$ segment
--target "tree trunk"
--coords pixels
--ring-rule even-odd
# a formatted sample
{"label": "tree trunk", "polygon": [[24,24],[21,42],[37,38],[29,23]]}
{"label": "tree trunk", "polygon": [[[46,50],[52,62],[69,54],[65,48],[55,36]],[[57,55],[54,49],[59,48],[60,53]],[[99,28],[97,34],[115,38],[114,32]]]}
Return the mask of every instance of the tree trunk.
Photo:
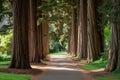
{"label": "tree trunk", "polygon": [[72,14],[74,14],[72,16],[73,20],[72,20],[71,33],[71,54],[73,54],[77,56],[76,52],[77,54],[77,11],[78,10],[74,9]]}
{"label": "tree trunk", "polygon": [[49,35],[48,31],[49,31],[48,27],[48,23],[42,23],[42,36],[43,48],[43,54],[45,59],[46,59],[48,54],[49,54],[49,37],[48,33]]}
{"label": "tree trunk", "polygon": [[[117,69],[120,69],[120,20],[119,22],[120,17],[120,13],[116,11],[119,9],[120,1],[118,0],[112,0],[112,3],[114,3],[110,5],[113,5],[113,10],[112,8],[111,16],[113,16],[115,17],[111,19],[116,19],[114,20],[113,21],[112,23],[111,21],[111,35],[110,44],[109,55],[108,62],[107,66],[105,70],[109,72],[113,71]],[[117,22],[113,22],[115,21],[118,21]]]}
{"label": "tree trunk", "polygon": [[[37,40],[38,44],[37,42],[38,46],[37,45],[38,52],[38,56],[42,61],[44,59],[43,46],[43,39],[42,35],[43,37],[42,31],[43,33],[42,28],[42,24],[41,22],[38,26],[37,24],[37,28],[36,35],[37,33],[37,38],[38,42]],[[40,18],[44,17],[42,15],[42,11],[37,12],[39,13],[37,17]],[[38,0],[37,3],[39,3],[39,5],[42,5],[42,0]]]}
{"label": "tree trunk", "polygon": [[13,54],[11,63],[9,67],[12,68],[16,68],[25,69],[32,68],[30,67],[29,56],[29,47],[28,43],[29,43],[28,39],[28,35],[29,23],[28,24],[29,20],[29,0],[13,0],[13,11],[14,23],[14,27],[13,42]]}
{"label": "tree trunk", "polygon": [[[72,12],[72,25],[70,30],[69,39],[69,43],[68,47],[70,47],[68,49],[70,54],[77,56],[77,41],[78,35],[77,37],[78,31],[78,9],[76,8],[74,8]],[[74,5],[72,6],[76,6],[77,5],[78,7],[78,2],[77,4],[78,0],[76,0]]]}
{"label": "tree trunk", "polygon": [[79,25],[78,29],[79,27],[78,32],[78,46],[77,53],[79,58],[82,59],[87,59],[87,2],[84,0],[80,0],[80,11],[79,16],[80,14],[79,19]]}
{"label": "tree trunk", "polygon": [[99,58],[100,52],[99,41],[97,32],[96,27],[97,29],[96,21],[95,8],[95,0],[88,0],[88,59],[87,57],[88,61],[89,62],[94,61],[98,59]]}
{"label": "tree trunk", "polygon": [[96,10],[95,9],[96,13],[97,25],[97,31],[99,39],[100,48],[100,52],[104,52],[104,25],[102,19],[103,21],[102,17],[103,19],[103,14],[98,11],[99,7],[103,6],[104,0],[95,0]]}
{"label": "tree trunk", "polygon": [[45,59],[44,58],[43,50],[43,46],[42,33],[42,23],[37,27],[37,31],[38,43],[38,48],[39,52],[38,53],[41,60]]}
{"label": "tree trunk", "polygon": [[31,22],[29,23],[31,23],[29,31],[30,31],[30,36],[29,34],[30,40],[29,38],[30,42],[29,40],[30,50],[30,61],[34,63],[38,63],[41,62],[41,58],[40,57],[38,45],[39,45],[38,42],[38,35],[37,31],[38,33],[37,20],[37,0],[30,0],[30,6],[31,4],[30,11],[30,18]]}
{"label": "tree trunk", "polygon": [[111,36],[110,45],[109,54],[108,63],[106,68],[106,72],[107,70],[108,72],[116,70],[117,68],[120,69],[120,62],[119,64],[120,60],[120,23],[119,25],[114,23],[112,23],[111,26]]}

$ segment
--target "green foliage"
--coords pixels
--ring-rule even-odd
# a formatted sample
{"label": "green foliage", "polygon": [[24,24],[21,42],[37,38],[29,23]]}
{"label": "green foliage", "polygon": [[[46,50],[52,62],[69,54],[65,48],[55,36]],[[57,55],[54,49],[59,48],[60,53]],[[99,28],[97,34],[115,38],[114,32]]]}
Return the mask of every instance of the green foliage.
{"label": "green foliage", "polygon": [[117,70],[113,72],[112,73],[110,76],[106,76],[98,78],[97,80],[120,80],[120,70]]}
{"label": "green foliage", "polygon": [[10,63],[10,61],[0,61],[0,65],[5,65]]}
{"label": "green foliage", "polygon": [[110,12],[112,7],[111,4],[111,0],[104,0],[102,5],[97,8],[99,9],[97,9],[100,14],[101,12],[102,16],[102,20],[101,25],[106,26],[104,25],[108,24],[109,21],[110,23]]}
{"label": "green foliage", "polygon": [[0,22],[4,16],[4,15],[8,14],[6,15],[12,16],[12,10],[11,5],[9,1],[10,0],[0,0]]}
{"label": "green foliage", "polygon": [[51,40],[49,46],[50,44],[50,53],[58,52],[59,50],[57,44],[58,46],[58,43],[53,41],[54,40]]}
{"label": "green foliage", "polygon": [[[110,13],[110,21],[114,23],[120,23],[120,16],[119,18],[120,12],[120,0],[116,0],[115,3],[113,0],[111,3],[112,7]],[[110,1],[111,1],[112,0],[110,0]]]}
{"label": "green foliage", "polygon": [[20,80],[30,80],[30,76],[28,75],[15,74],[7,73],[0,73],[0,80],[17,80],[15,79]]}
{"label": "green foliage", "polygon": [[2,68],[8,68],[8,66],[6,65],[0,65],[0,68],[4,69]]}
{"label": "green foliage", "polygon": [[11,30],[9,31],[7,32],[9,33],[2,35],[0,35],[0,52],[4,54],[4,53],[11,54],[12,46],[12,32],[14,31]]}
{"label": "green foliage", "polygon": [[[4,54],[0,53],[0,61],[6,61],[10,61],[11,57],[10,55],[6,54]],[[1,62],[0,63],[1,65]]]}
{"label": "green foliage", "polygon": [[66,51],[66,48],[63,46],[62,46],[57,42],[53,40],[51,40],[49,46],[50,44],[50,53],[53,53],[61,51]]}
{"label": "green foliage", "polygon": [[68,34],[71,23],[71,12],[73,7],[70,1],[62,0],[48,0],[44,2],[43,1],[42,5],[38,6],[38,12],[40,12],[42,10],[44,17],[43,18],[39,18],[38,20],[38,24],[42,22],[43,21],[47,21],[49,25],[50,43],[50,51],[53,52],[58,52],[59,50],[58,45],[59,45],[65,49],[66,46],[68,41],[67,38],[68,40]]}
{"label": "green foliage", "polygon": [[10,64],[10,61],[7,61],[3,60],[5,61],[0,61],[0,68],[8,68],[8,64]]}
{"label": "green foliage", "polygon": [[82,66],[84,69],[91,70],[95,70],[104,69],[107,63],[107,61],[104,61],[101,57],[101,59],[93,62],[86,65]]}
{"label": "green foliage", "polygon": [[105,40],[104,38],[105,42],[105,50],[108,50],[110,41],[110,25],[108,24],[104,29],[104,34]]}
{"label": "green foliage", "polygon": [[[53,43],[49,45],[55,47],[57,48],[59,44],[60,46],[65,48],[67,44],[68,40],[68,37],[69,27],[65,26],[65,24],[63,23],[58,23],[50,25],[50,32],[49,30],[50,37],[50,41],[53,41],[50,43]],[[54,44],[55,44],[55,45],[54,46]]]}
{"label": "green foliage", "polygon": [[1,21],[4,9],[3,2],[4,4],[4,0],[0,0],[0,21]]}
{"label": "green foliage", "polygon": [[118,17],[120,14],[120,5],[119,7],[120,3],[120,0],[116,0],[118,1],[114,4],[112,0],[104,0],[103,2],[104,4],[103,5],[99,7],[98,11],[103,14],[102,17],[103,15],[102,19],[103,17],[102,22],[105,26],[108,22],[119,23],[120,21],[120,17]]}

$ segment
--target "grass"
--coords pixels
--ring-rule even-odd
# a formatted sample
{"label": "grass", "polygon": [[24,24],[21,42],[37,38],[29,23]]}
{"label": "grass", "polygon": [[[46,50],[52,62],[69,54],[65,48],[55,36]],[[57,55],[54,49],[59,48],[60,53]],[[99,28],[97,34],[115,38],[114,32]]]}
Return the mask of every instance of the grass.
{"label": "grass", "polygon": [[61,55],[66,55],[68,53],[66,52],[54,52],[56,53],[51,53],[49,54]]}
{"label": "grass", "polygon": [[28,75],[24,75],[16,74],[4,73],[0,73],[0,80],[30,80],[30,76]]}
{"label": "grass", "polygon": [[9,63],[10,63],[11,57],[10,55],[0,53],[0,68],[7,68]]}
{"label": "grass", "polygon": [[[0,80],[30,80],[30,76],[28,75],[22,75],[18,74],[4,73],[0,72]],[[7,64],[11,63],[9,62],[11,61],[0,61],[0,68],[7,68],[9,66]]]}
{"label": "grass", "polygon": [[0,68],[8,68],[8,66],[6,65],[0,65]]}
{"label": "grass", "polygon": [[101,77],[96,80],[120,80],[120,70],[117,70],[113,72],[112,73],[110,76]]}
{"label": "grass", "polygon": [[0,63],[0,68],[7,68],[9,66],[7,64],[11,63],[9,62],[11,61],[3,61],[1,62]]}
{"label": "grass", "polygon": [[0,51],[0,61],[10,61],[11,59],[11,55],[6,54],[2,54]]}
{"label": "grass", "polygon": [[82,67],[87,70],[95,70],[104,69],[107,63],[107,61],[105,61],[101,59],[96,61],[83,66]]}
{"label": "grass", "polygon": [[10,61],[2,61],[1,60],[0,65],[5,65],[10,63]]}
{"label": "grass", "polygon": [[[15,79],[20,80],[30,80],[30,76],[28,75],[17,74],[5,73],[0,72],[0,80],[17,80]],[[9,66],[7,64],[11,63],[9,62],[11,61],[1,61],[0,64],[0,68],[7,68]]]}

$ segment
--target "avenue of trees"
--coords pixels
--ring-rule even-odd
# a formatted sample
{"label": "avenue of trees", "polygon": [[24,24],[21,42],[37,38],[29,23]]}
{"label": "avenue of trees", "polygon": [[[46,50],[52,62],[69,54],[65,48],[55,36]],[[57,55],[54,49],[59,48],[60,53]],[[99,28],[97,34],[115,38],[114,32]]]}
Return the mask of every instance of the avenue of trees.
{"label": "avenue of trees", "polygon": [[[117,69],[120,69],[119,61],[120,59],[119,55],[120,53],[120,25],[119,27],[120,20],[120,16],[119,18],[120,12],[120,1],[118,0],[86,0],[88,1],[82,0],[78,0],[80,4],[75,4],[80,6],[79,11],[78,15],[77,13],[76,15],[77,11],[78,10],[73,9],[74,12],[73,13],[74,16],[72,16],[74,22],[71,24],[75,24],[78,23],[77,25],[71,26],[75,28],[71,28],[71,33],[69,41],[69,53],[71,54],[75,54],[81,60],[87,60],[88,63],[96,60],[100,58],[101,52],[104,52],[104,30],[103,30],[105,25],[108,24],[110,25],[110,33],[111,31],[110,40],[110,45],[108,58],[108,62],[107,66],[105,70],[108,71],[113,71]],[[74,30],[76,30],[77,27],[77,32]],[[76,20],[76,16],[78,17]],[[76,35],[75,35],[76,33],[78,34]],[[75,12],[76,10],[76,14]],[[74,35],[74,38],[73,36]]]}
{"label": "avenue of trees", "polygon": [[[73,55],[75,55],[81,62],[81,60],[85,60],[89,63],[94,61],[100,59],[100,58],[102,54],[101,53],[105,52],[105,41],[104,30],[106,25],[109,25],[110,33],[110,43],[108,54],[108,63],[105,70],[110,72],[115,70],[120,69],[120,0],[0,0],[0,21],[2,21],[6,17],[4,16],[8,16],[8,24],[6,28],[4,27],[0,28],[4,31],[0,31],[2,33],[7,30],[12,29],[13,29],[13,37],[12,58],[11,63],[9,67],[10,68],[15,68],[26,69],[31,68],[30,63],[39,63],[42,61],[40,60],[45,60],[50,51],[49,47],[53,47],[56,41],[58,44],[64,50],[66,50],[65,46],[69,45],[68,46],[68,54]],[[49,45],[49,41],[52,41],[51,45]],[[4,4],[7,4],[7,7],[4,6]],[[12,26],[10,25],[14,25],[14,27]]]}

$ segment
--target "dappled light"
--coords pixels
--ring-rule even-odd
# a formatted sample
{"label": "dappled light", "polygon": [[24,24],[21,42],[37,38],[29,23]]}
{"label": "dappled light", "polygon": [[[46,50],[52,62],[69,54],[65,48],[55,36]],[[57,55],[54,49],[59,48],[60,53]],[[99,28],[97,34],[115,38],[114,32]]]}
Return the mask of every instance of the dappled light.
{"label": "dappled light", "polygon": [[[51,60],[51,61],[47,63],[47,65],[40,66],[38,65],[32,65],[32,67],[38,69],[42,69],[45,73],[44,72],[45,76],[43,76],[42,75],[41,80],[46,80],[46,79],[50,78],[51,80],[55,79],[56,80],[61,80],[59,79],[64,80],[65,79],[74,80],[75,77],[76,80],[80,80],[78,79],[82,80],[82,76],[78,75],[81,74],[80,71],[79,67],[74,63],[72,62],[70,58],[69,58],[65,55],[52,55],[50,56]],[[56,76],[54,77],[50,76],[52,75]],[[47,75],[47,78],[46,77]]]}
{"label": "dappled light", "polygon": [[[58,70],[69,71],[79,71],[79,67],[78,69],[73,67],[77,65],[75,64],[70,62],[68,58],[64,55],[52,55],[51,57],[52,59],[50,63],[48,61],[48,65],[46,66],[41,67],[43,66],[33,66],[35,65],[31,66],[34,68],[38,68],[46,70],[53,70],[60,71]],[[67,61],[67,59],[68,59],[68,60]]]}
{"label": "dappled light", "polygon": [[31,66],[34,68],[42,69],[49,70],[53,70],[60,71],[58,70],[70,71],[78,71],[79,73],[79,69],[70,68],[64,67],[51,66],[43,67]]}
{"label": "dappled light", "polygon": [[0,80],[16,80],[16,78],[19,80],[120,80],[120,22],[120,0],[0,0]]}

